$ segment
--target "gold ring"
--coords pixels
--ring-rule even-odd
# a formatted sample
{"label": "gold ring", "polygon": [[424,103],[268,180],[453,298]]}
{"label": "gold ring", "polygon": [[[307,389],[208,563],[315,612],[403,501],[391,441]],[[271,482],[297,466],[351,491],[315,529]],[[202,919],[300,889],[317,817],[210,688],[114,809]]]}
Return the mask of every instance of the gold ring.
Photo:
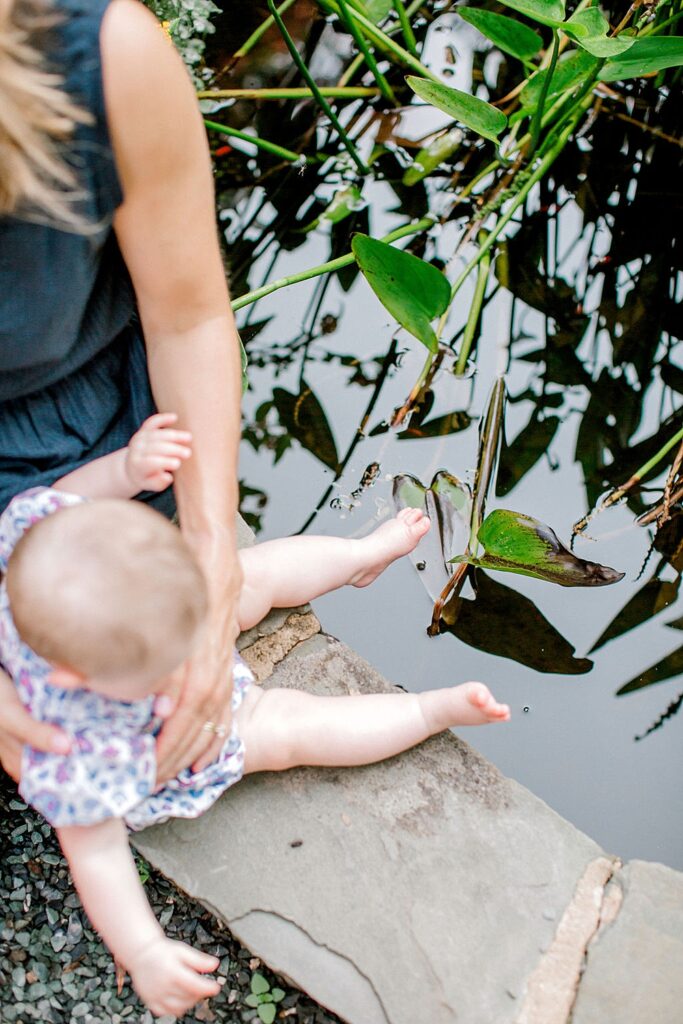
{"label": "gold ring", "polygon": [[202,725],[202,731],[213,733],[219,738],[223,738],[228,734],[227,726],[223,724],[215,724],[213,721],[209,720]]}

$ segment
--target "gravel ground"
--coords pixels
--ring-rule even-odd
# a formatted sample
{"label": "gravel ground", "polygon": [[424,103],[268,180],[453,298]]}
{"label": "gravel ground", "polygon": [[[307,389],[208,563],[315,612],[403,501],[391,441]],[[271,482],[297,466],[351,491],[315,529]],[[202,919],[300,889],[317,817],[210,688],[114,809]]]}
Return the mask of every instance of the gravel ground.
{"label": "gravel ground", "polygon": [[[0,1024],[122,1024],[151,1024],[156,1019],[142,1007],[127,981],[119,992],[112,958],[89,925],[71,881],[52,828],[18,798],[15,787],[0,768]],[[167,934],[221,958],[219,974],[226,979],[222,992],[181,1018],[182,1024],[232,1024],[273,1020],[271,994],[278,997],[276,1020],[302,1024],[338,1024],[339,1019],[273,974],[235,940],[215,918],[138,858],[138,867],[150,902]],[[253,1009],[246,1001],[251,995],[252,1005],[258,997],[262,1006]],[[163,1024],[174,1021],[174,1017],[155,1018]]]}

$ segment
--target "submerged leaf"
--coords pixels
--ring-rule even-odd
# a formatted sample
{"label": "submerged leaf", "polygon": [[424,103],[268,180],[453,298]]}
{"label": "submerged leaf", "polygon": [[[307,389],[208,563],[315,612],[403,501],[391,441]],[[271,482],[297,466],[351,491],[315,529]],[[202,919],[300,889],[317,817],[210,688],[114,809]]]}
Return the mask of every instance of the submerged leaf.
{"label": "submerged leaf", "polygon": [[492,12],[482,8],[461,6],[456,9],[461,18],[476,28],[501,50],[521,60],[526,60],[538,53],[543,43],[541,36],[534,30],[510,17]]}
{"label": "submerged leaf", "polygon": [[538,672],[560,674],[584,674],[593,667],[592,660],[574,657],[574,648],[541,613],[533,602],[523,595],[493,579],[484,572],[476,570],[476,600],[459,600],[459,614],[453,625],[441,624],[442,631],[450,632],[463,642],[478,650],[515,661]]}
{"label": "submerged leaf", "polygon": [[564,0],[501,0],[504,5],[515,10],[540,23],[556,28],[565,18]]}
{"label": "submerged leaf", "polygon": [[622,53],[629,49],[634,43],[634,37],[622,35],[615,37],[609,37],[610,25],[597,7],[590,7],[575,13],[562,27],[562,30],[593,56],[600,58],[612,57]]}
{"label": "submerged leaf", "polygon": [[356,234],[352,242],[353,253],[362,272],[380,301],[402,326],[417,338],[432,352],[437,352],[438,342],[430,322],[445,312],[450,300],[450,286],[444,274],[430,264],[409,253],[365,235]]}
{"label": "submerged leaf", "polygon": [[480,98],[445,85],[425,79],[407,75],[406,80],[411,89],[423,100],[443,111],[455,120],[467,126],[483,137],[495,142],[507,125],[507,118],[500,110]]}
{"label": "submerged leaf", "polygon": [[496,494],[502,496],[510,492],[548,450],[560,423],[559,416],[548,415],[541,419],[535,410],[529,422],[508,446],[502,448],[496,488]]}
{"label": "submerged leaf", "polygon": [[453,154],[459,147],[463,139],[463,131],[459,128],[453,128],[441,135],[427,146],[419,150],[412,163],[406,170],[402,179],[402,183],[407,186],[412,186],[416,184],[428,175]]}
{"label": "submerged leaf", "polygon": [[490,393],[485,413],[480,424],[478,457],[473,490],[471,535],[474,540],[483,520],[487,498],[490,490],[495,484],[499,456],[501,447],[503,430],[503,419],[506,397],[506,389],[503,377],[498,377]]}
{"label": "submerged leaf", "polygon": [[665,69],[683,65],[683,38],[679,36],[649,36],[641,39],[635,39],[632,46],[626,53],[608,60],[599,73],[600,80],[610,82],[652,74]]}
{"label": "submerged leaf", "polygon": [[458,558],[453,561],[467,561],[473,565],[531,576],[564,586],[600,586],[612,584],[622,579],[624,574],[605,566],[578,558],[561,543],[551,528],[535,519],[524,514],[498,508],[490,514],[479,529],[477,540],[485,547],[485,554],[479,558]]}
{"label": "submerged leaf", "polygon": [[360,189],[354,185],[350,185],[336,192],[329,204],[324,211],[302,230],[306,232],[311,231],[321,223],[336,224],[365,206],[365,202],[362,197]]}

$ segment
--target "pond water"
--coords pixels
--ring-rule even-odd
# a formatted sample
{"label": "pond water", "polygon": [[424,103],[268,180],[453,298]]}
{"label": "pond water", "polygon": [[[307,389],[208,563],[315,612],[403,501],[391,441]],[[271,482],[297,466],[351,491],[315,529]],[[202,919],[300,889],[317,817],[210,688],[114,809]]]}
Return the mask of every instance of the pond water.
{"label": "pond water", "polygon": [[[569,191],[558,174],[553,188],[532,196],[521,230],[507,251],[508,270],[490,283],[471,378],[456,378],[446,357],[424,406],[398,431],[387,426],[419,374],[426,352],[389,317],[362,277],[316,279],[273,293],[237,315],[250,358],[240,470],[244,510],[263,539],[300,532],[362,536],[392,512],[392,477],[409,472],[427,485],[440,468],[471,482],[476,461],[478,422],[496,374],[506,371],[508,400],[498,495],[488,505],[523,511],[550,525],[564,542],[605,486],[622,482],[680,427],[680,354],[672,315],[682,291],[679,268],[671,257],[678,221],[656,213],[646,171],[652,152],[616,145],[611,121],[600,139],[577,143],[565,177],[581,184]],[[483,679],[512,709],[511,723],[461,733],[490,760],[613,853],[683,866],[683,815],[680,810],[680,782],[683,771],[683,715],[675,715],[683,687],[680,642],[683,602],[678,596],[678,546],[683,540],[682,516],[676,515],[652,552],[653,530],[634,525],[634,515],[657,498],[668,467],[664,460],[661,475],[647,480],[648,492],[600,514],[576,542],[575,553],[626,573],[614,587],[568,589],[506,572],[485,575],[476,602],[466,604],[455,631],[427,638],[432,604],[415,563],[435,557],[427,543],[365,590],[345,588],[314,603],[325,629],[345,641],[393,681],[415,691],[469,679]],[[294,230],[316,213],[306,196],[323,203],[339,186],[338,180],[307,182],[296,168],[281,172],[276,184],[242,190],[250,166],[246,161],[220,178],[235,294],[315,265],[348,249],[323,226],[304,235]],[[422,212],[398,202],[396,184],[379,181],[363,190],[375,238]],[[470,254],[467,249],[449,264],[461,228],[451,220],[436,235],[428,256],[447,265],[451,281]],[[399,134],[415,138],[433,128],[423,111],[402,116]],[[467,317],[472,288],[460,294],[449,329],[454,338]],[[614,188],[596,175],[601,160],[607,177],[625,162],[632,172]],[[680,210],[680,176],[658,180]],[[320,53],[331,61],[336,50],[325,36]],[[620,687],[639,678],[641,687],[619,695]],[[599,210],[595,214],[586,199],[587,180]],[[629,609],[605,639],[604,633],[630,601]],[[679,167],[680,150],[659,159]],[[670,707],[668,718],[646,734]],[[276,245],[266,244],[273,224]]]}

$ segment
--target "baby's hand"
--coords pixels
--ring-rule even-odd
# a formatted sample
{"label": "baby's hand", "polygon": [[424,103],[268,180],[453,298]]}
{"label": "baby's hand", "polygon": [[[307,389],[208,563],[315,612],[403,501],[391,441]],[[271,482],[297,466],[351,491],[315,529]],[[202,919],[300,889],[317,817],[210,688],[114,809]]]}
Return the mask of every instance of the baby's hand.
{"label": "baby's hand", "polygon": [[186,431],[170,429],[179,417],[174,413],[160,413],[149,417],[132,437],[127,447],[125,463],[126,473],[132,485],[139,491],[163,491],[173,482],[173,472],[179,468],[183,460],[191,456],[191,434]]}
{"label": "baby's hand", "polygon": [[137,955],[134,967],[130,971],[134,988],[141,999],[155,1016],[170,1014],[180,1017],[200,1000],[216,995],[222,986],[215,979],[203,977],[206,973],[215,971],[220,963],[218,959],[165,936],[161,936]]}

